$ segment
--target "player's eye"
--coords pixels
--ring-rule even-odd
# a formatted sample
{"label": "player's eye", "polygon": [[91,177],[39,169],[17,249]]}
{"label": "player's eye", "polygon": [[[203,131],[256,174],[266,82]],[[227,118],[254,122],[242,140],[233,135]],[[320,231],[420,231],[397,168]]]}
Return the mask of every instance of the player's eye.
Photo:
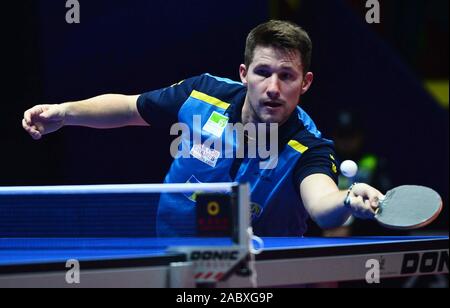
{"label": "player's eye", "polygon": [[293,75],[290,73],[281,73],[280,75],[280,79],[283,80],[291,80],[293,79]]}
{"label": "player's eye", "polygon": [[269,78],[272,74],[271,72],[265,69],[259,69],[255,70],[255,72],[256,74],[265,78]]}

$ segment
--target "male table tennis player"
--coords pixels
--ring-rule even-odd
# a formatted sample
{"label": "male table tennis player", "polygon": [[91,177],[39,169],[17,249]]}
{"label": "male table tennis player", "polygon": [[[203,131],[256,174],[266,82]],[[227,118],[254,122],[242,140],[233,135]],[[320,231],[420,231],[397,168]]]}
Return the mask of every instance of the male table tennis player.
{"label": "male table tennis player", "polygon": [[[339,190],[337,184],[337,164],[334,158],[334,143],[323,138],[312,120],[299,106],[301,96],[307,92],[313,81],[313,74],[310,70],[312,44],[307,32],[293,23],[281,21],[270,21],[255,27],[248,36],[245,53],[245,64],[240,65],[239,71],[242,84],[207,74],[185,80],[171,87],[134,96],[116,95],[105,95],[82,101],[50,105],[37,105],[24,113],[23,128],[36,140],[65,126],[83,126],[101,129],[107,129],[128,126],[149,126],[155,119],[167,114],[173,121],[187,124],[192,133],[196,133],[193,123],[194,115],[201,116],[200,134],[222,138],[224,134],[213,120],[214,116],[229,123],[277,124],[279,145],[277,166],[273,169],[262,170],[258,158],[233,159],[220,157],[220,153],[191,144],[192,148],[190,158],[175,158],[164,183],[209,182],[243,182],[251,184],[252,214],[252,222],[255,234],[262,236],[302,236],[306,231],[309,216],[323,229],[341,226],[351,215],[364,219],[370,219],[374,217],[378,202],[383,196],[378,190],[366,184],[357,184],[344,191]],[[180,219],[195,221],[195,201],[185,198],[176,202],[161,203],[158,212],[157,230],[160,236],[192,235],[190,230],[183,229]]]}

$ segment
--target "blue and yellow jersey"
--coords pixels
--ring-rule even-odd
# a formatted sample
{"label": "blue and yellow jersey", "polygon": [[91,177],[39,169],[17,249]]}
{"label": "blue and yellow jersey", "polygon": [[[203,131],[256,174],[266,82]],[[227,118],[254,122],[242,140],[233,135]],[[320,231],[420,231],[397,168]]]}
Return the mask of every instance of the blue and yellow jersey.
{"label": "blue and yellow jersey", "polygon": [[[165,179],[165,183],[198,183],[231,182],[249,183],[251,188],[252,214],[252,222],[255,233],[260,236],[301,236],[306,232],[308,215],[303,205],[299,191],[300,184],[308,176],[318,173],[328,175],[337,183],[338,172],[333,142],[323,138],[313,121],[299,106],[287,122],[279,128],[277,164],[275,168],[269,169],[260,168],[264,158],[252,157],[231,158],[237,156],[229,155],[238,152],[238,142],[223,126],[228,123],[241,123],[241,115],[247,92],[247,88],[240,83],[207,74],[188,79],[167,88],[149,92],[141,95],[138,100],[138,109],[142,117],[151,125],[163,116],[173,123],[183,123],[189,130],[189,134],[182,134],[179,150],[188,155],[181,155],[175,159]],[[173,196],[162,196],[158,212],[157,231],[160,236],[195,236],[196,224],[195,198],[191,196]],[[213,146],[203,146],[204,142],[212,139],[223,145],[220,152]],[[195,134],[201,137],[201,145],[190,137]]]}

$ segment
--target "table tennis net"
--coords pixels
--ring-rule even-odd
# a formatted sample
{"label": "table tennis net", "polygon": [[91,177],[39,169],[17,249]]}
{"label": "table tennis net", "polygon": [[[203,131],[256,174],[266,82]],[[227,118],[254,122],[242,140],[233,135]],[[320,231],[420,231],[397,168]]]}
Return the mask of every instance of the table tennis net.
{"label": "table tennis net", "polygon": [[[226,218],[224,214],[231,215],[231,203],[227,209],[222,208],[218,210],[215,203],[209,210],[205,204],[203,212],[212,212],[213,216],[199,217],[197,205],[201,202],[208,203],[212,197],[216,203],[218,198],[227,203],[233,200],[233,184],[180,184],[178,185],[133,185],[89,186],[31,187],[9,187],[0,188],[0,237],[18,237],[22,238],[37,237],[125,237],[196,237],[200,236],[219,237],[224,237],[224,223],[228,223],[230,227],[234,228],[232,217]],[[199,221],[212,234],[205,234],[203,229],[199,225]]]}

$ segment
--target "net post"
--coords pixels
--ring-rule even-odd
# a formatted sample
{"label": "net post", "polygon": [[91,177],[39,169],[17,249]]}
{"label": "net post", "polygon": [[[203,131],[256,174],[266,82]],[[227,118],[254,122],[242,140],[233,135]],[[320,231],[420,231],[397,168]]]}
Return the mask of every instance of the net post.
{"label": "net post", "polygon": [[233,211],[233,219],[234,223],[233,230],[233,241],[240,246],[248,246],[249,241],[248,230],[251,224],[250,219],[250,193],[249,184],[236,184],[233,188]]}

